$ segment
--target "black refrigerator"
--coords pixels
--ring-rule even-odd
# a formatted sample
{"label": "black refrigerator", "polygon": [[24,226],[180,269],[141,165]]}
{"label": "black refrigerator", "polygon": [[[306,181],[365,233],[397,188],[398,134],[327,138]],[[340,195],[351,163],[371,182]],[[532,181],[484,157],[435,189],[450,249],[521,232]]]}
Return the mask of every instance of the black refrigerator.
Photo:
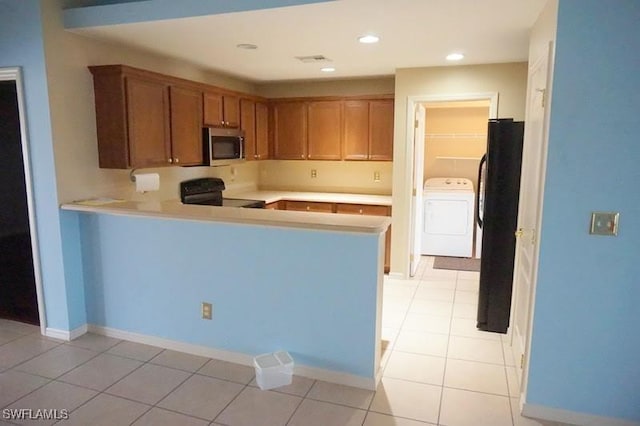
{"label": "black refrigerator", "polygon": [[506,333],[509,323],[515,250],[515,234],[517,222],[524,128],[524,122],[517,122],[512,119],[495,119],[488,122],[487,152],[481,159],[478,174],[476,213],[476,220],[482,231],[482,244],[477,323],[477,328],[486,331]]}

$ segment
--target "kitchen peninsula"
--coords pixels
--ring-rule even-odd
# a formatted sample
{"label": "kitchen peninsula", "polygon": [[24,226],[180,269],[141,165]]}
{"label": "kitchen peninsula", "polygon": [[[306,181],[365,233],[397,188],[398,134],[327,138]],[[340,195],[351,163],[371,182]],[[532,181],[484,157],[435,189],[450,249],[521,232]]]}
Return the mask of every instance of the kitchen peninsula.
{"label": "kitchen peninsula", "polygon": [[[128,201],[102,205],[66,204],[61,207],[65,224],[76,229],[77,240],[69,240],[67,249],[81,252],[81,265],[88,330],[95,332],[248,365],[255,354],[287,349],[296,362],[295,374],[371,389],[377,384],[380,361],[380,338],[384,237],[390,222],[389,217],[184,205],[176,201],[152,202],[134,202]],[[200,308],[203,301],[213,305],[213,320],[202,319]]]}

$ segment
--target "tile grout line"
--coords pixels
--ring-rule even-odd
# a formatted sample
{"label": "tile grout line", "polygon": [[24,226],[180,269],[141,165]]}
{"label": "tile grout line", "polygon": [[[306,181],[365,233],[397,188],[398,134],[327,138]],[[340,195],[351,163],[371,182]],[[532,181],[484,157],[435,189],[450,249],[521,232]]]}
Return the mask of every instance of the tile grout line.
{"label": "tile grout line", "polygon": [[448,360],[448,355],[451,336],[451,329],[453,321],[454,309],[456,296],[456,292],[458,285],[458,272],[456,272],[456,276],[453,297],[452,307],[450,316],[449,321],[449,334],[447,340],[447,345],[445,353],[445,362],[443,371],[441,391],[440,400],[438,408],[437,424],[440,424],[443,402],[444,398],[445,382]]}

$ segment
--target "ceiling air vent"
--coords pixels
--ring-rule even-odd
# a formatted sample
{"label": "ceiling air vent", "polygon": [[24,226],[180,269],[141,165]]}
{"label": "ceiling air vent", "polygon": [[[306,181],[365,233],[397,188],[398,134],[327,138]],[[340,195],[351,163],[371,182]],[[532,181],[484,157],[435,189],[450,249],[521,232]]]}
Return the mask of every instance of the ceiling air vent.
{"label": "ceiling air vent", "polygon": [[308,56],[296,56],[296,60],[297,59],[304,63],[316,63],[327,62],[331,62],[331,60],[323,55],[312,55]]}

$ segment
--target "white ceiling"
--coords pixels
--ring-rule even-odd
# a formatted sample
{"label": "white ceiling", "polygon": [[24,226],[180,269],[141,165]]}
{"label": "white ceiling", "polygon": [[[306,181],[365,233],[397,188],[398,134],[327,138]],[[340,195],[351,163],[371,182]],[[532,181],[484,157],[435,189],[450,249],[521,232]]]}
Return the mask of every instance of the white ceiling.
{"label": "white ceiling", "polygon": [[[455,64],[477,64],[527,61],[529,31],[547,0],[339,0],[330,2],[263,10],[130,24],[77,29],[78,33],[131,45],[187,61],[203,67],[258,82],[288,80],[393,75],[398,68],[451,65],[444,57],[454,51],[465,53],[465,59]],[[295,56],[322,55],[332,60],[326,64],[299,62]],[[374,32],[382,39],[376,45],[363,45],[357,41],[358,36]],[[252,43],[259,47],[255,50],[242,50],[235,46],[241,43]],[[335,73],[324,73],[319,70],[324,65],[336,67]]]}

